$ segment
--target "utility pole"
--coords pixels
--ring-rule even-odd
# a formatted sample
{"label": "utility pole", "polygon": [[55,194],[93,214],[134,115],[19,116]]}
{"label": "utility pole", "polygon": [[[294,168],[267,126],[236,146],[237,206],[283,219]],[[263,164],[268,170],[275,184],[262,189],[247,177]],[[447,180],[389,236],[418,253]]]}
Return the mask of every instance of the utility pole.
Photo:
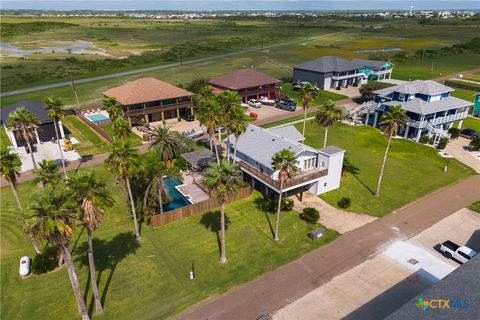
{"label": "utility pole", "polygon": [[77,107],[79,109],[80,109],[78,97],[76,90],[75,84],[73,78],[71,80],[72,86],[74,93],[76,101]]}

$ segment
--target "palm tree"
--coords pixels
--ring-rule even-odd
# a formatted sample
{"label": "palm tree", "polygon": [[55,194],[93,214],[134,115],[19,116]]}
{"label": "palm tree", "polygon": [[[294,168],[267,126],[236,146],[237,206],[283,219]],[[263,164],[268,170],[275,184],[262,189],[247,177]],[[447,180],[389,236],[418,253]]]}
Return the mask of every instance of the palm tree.
{"label": "palm tree", "polygon": [[[201,125],[205,126],[209,135],[210,139],[210,149],[213,153],[213,144],[215,140],[215,130],[221,123],[221,116],[222,112],[221,107],[217,100],[214,98],[209,98],[202,102],[198,105],[197,118]],[[219,148],[215,147],[215,152],[217,159],[217,163],[220,163],[220,159],[218,149]]]}
{"label": "palm tree", "polygon": [[109,114],[109,118],[110,118],[112,122],[114,121],[122,115],[123,115],[123,110],[121,105],[115,98],[111,97],[105,97],[102,102],[103,104],[103,109]]}
{"label": "palm tree", "polygon": [[238,141],[239,137],[247,130],[248,124],[248,118],[245,114],[242,107],[239,106],[238,108],[236,107],[231,110],[229,122],[227,124],[227,128],[231,134],[232,132],[235,137],[234,149],[232,162],[234,162],[236,158],[236,154]]}
{"label": "palm tree", "polygon": [[88,174],[73,177],[68,181],[68,185],[72,192],[77,204],[81,210],[80,218],[87,230],[88,258],[91,281],[95,303],[96,314],[100,314],[103,310],[102,304],[98,290],[95,266],[93,254],[93,247],[92,234],[100,225],[104,218],[106,208],[112,206],[114,201],[110,195],[109,190],[104,182],[97,180],[93,172]]}
{"label": "palm tree", "polygon": [[35,177],[33,181],[35,185],[41,183],[44,187],[48,185],[55,185],[59,183],[61,179],[61,175],[58,169],[58,165],[54,161],[50,160],[44,160],[39,164],[39,168],[33,170]]}
{"label": "palm tree", "polygon": [[227,263],[225,243],[225,205],[229,197],[231,197],[235,195],[240,187],[242,182],[239,172],[238,167],[234,164],[226,160],[222,160],[219,164],[213,164],[208,168],[206,170],[204,176],[204,182],[208,189],[211,196],[216,198],[220,205],[220,212],[221,216],[220,221],[220,227],[221,231],[220,236],[220,263]]}
{"label": "palm tree", "polygon": [[206,100],[214,97],[213,89],[210,86],[206,85],[204,86],[202,86],[195,95],[194,98],[194,103],[197,107],[203,102]]}
{"label": "palm tree", "polygon": [[128,122],[124,119],[119,117],[120,118],[115,119],[112,123],[113,139],[115,140],[116,138],[121,139],[126,139],[132,134],[132,130]]}
{"label": "palm tree", "polygon": [[140,241],[141,237],[140,237],[135,206],[134,199],[132,193],[129,176],[132,171],[137,168],[138,162],[138,154],[136,150],[132,148],[129,142],[120,140],[113,143],[110,155],[105,162],[108,167],[114,172],[124,179],[129,197],[131,205],[131,207],[134,223],[136,238],[137,241]]}
{"label": "palm tree", "polygon": [[280,214],[282,199],[283,187],[287,180],[292,178],[297,175],[299,169],[297,165],[297,160],[294,152],[284,149],[274,154],[272,158],[272,166],[274,170],[278,171],[278,179],[280,186],[276,217],[275,236],[275,241],[279,241],[279,237],[278,233],[279,227]]}
{"label": "palm tree", "polygon": [[173,160],[183,151],[182,144],[177,133],[169,129],[171,127],[161,126],[148,133],[148,137],[151,141],[149,148],[156,151],[161,161],[164,161],[167,166],[171,165]]}
{"label": "palm tree", "polygon": [[37,164],[35,160],[31,143],[36,137],[36,131],[39,125],[39,121],[35,115],[31,112],[27,110],[23,107],[17,109],[13,112],[9,114],[8,121],[8,125],[15,133],[19,137],[25,140],[29,153],[30,153],[33,166],[34,169],[37,169]]}
{"label": "palm tree", "polygon": [[[17,177],[20,176],[21,161],[18,155],[14,153],[10,153],[5,147],[0,150],[0,174],[6,179],[9,184],[11,188],[17,203],[19,209],[22,215],[22,222],[25,228],[24,211],[20,200],[18,194],[16,187]],[[30,238],[34,249],[37,254],[42,253],[39,249],[35,239],[32,234],[28,232]]]}
{"label": "palm tree", "polygon": [[52,95],[46,99],[46,103],[49,117],[54,120],[54,125],[56,138],[60,153],[62,165],[63,170],[65,179],[68,179],[65,162],[63,154],[63,148],[62,148],[58,132],[58,125],[61,120],[64,116],[64,112],[62,108],[63,105],[61,101],[58,97]]}
{"label": "palm tree", "polygon": [[328,134],[328,128],[334,124],[334,123],[342,118],[343,113],[341,109],[336,106],[334,101],[328,100],[327,102],[320,106],[319,110],[315,117],[316,124],[317,123],[324,127],[325,131],[324,139],[324,143],[323,147],[326,147]]}
{"label": "palm tree", "polygon": [[74,294],[76,299],[78,310],[84,320],[89,319],[88,313],[74,266],[71,255],[69,245],[73,233],[74,219],[78,212],[78,206],[72,198],[72,195],[63,187],[54,187],[56,188],[48,187],[43,189],[34,195],[31,206],[32,216],[32,220],[31,230],[33,234],[44,239],[58,247],[64,259]]}
{"label": "palm tree", "polygon": [[399,129],[404,127],[407,122],[407,117],[406,112],[401,109],[401,106],[394,106],[392,109],[384,114],[380,123],[383,133],[388,136],[388,141],[381,167],[380,173],[375,194],[376,198],[380,196],[380,188],[383,176],[384,169],[385,165],[387,159],[388,151],[390,147],[392,137],[396,135]]}
{"label": "palm tree", "polygon": [[303,130],[302,133],[305,138],[306,121],[307,115],[307,110],[310,106],[311,102],[315,99],[320,90],[310,83],[305,83],[307,84],[302,85],[299,95],[304,112]]}

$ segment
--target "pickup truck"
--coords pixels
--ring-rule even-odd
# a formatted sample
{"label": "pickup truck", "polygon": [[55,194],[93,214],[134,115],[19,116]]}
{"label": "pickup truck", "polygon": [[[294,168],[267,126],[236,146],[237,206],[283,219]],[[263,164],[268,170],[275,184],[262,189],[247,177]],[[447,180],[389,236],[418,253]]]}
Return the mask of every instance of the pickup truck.
{"label": "pickup truck", "polygon": [[460,246],[456,244],[449,240],[447,240],[441,244],[440,251],[441,251],[443,256],[448,259],[452,259],[452,258],[458,261],[463,264],[464,263],[468,261],[472,258],[478,253],[476,252],[470,248],[465,246]]}

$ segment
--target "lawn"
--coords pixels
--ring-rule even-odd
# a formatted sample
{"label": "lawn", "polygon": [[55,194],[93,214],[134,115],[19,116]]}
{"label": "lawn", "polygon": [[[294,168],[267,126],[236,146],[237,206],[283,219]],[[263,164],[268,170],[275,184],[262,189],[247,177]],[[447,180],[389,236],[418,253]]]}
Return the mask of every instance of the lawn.
{"label": "lawn", "polygon": [[[468,116],[463,122],[462,125],[462,129],[470,128],[475,130],[476,132],[480,132],[480,119],[472,116]],[[455,125],[456,127],[458,124],[458,122],[456,122]]]}
{"label": "lawn", "polygon": [[[284,212],[281,217],[280,234],[281,241],[277,243],[273,239],[270,224],[274,223],[274,213],[264,211],[265,201],[258,193],[227,206],[228,226],[226,234],[228,265],[220,265],[216,230],[219,213],[215,211],[187,218],[156,229],[142,225],[142,242],[137,246],[132,232],[133,226],[128,214],[126,195],[120,184],[113,185],[114,177],[102,165],[84,170],[93,170],[111,186],[112,195],[116,201],[114,206],[108,209],[106,220],[94,234],[94,245],[100,293],[103,297],[105,309],[102,319],[164,319],[208,297],[219,294],[277,268],[336,238],[338,234],[330,229],[322,240],[311,241],[305,234],[314,226],[308,225],[293,212]],[[22,232],[17,221],[18,213],[10,188],[2,188],[0,196],[1,219],[1,308],[2,318],[9,319],[67,319],[78,318],[76,305],[65,268],[49,274],[40,276],[32,275],[25,279],[18,277],[18,259],[24,255],[34,255],[31,246]],[[87,296],[87,307],[93,310],[92,292],[87,284],[88,270],[85,257],[86,233],[77,226],[71,246],[83,293]],[[27,204],[34,188],[31,182],[19,184],[20,198]],[[192,263],[195,263],[196,280],[192,281],[188,279]]]}
{"label": "lawn", "polygon": [[109,143],[92,129],[75,116],[69,115],[62,120],[67,135],[75,138],[79,141],[79,145],[74,145],[75,150],[82,156],[92,155],[104,153],[109,150]]}
{"label": "lawn", "polygon": [[[347,157],[352,166],[356,168],[356,174],[348,173],[344,178],[339,189],[320,196],[333,206],[337,206],[337,202],[343,197],[351,198],[352,204],[348,210],[380,217],[390,213],[413,201],[441,188],[474,174],[473,170],[454,159],[448,160],[441,158],[433,148],[402,139],[393,140],[386,166],[380,194],[380,198],[375,198],[374,194],[382,160],[387,142],[386,137],[377,129],[365,126],[353,127],[339,122],[329,129],[328,144],[335,145],[347,150]],[[316,148],[323,147],[323,128],[311,122],[307,125],[306,136],[306,144]],[[443,172],[444,166],[448,164],[448,172]],[[301,128],[301,124],[297,124],[297,128]]]}
{"label": "lawn", "polygon": [[474,94],[478,93],[477,92],[470,90],[462,89],[458,88],[454,88],[454,91],[451,92],[451,95],[458,98],[468,101],[473,103],[474,99]]}
{"label": "lawn", "polygon": [[[131,144],[133,146],[138,146],[142,144],[142,140],[137,134],[133,133],[132,133],[130,137],[127,139]],[[112,124],[107,124],[109,125],[101,125],[100,127],[111,137],[113,137],[113,131]]]}
{"label": "lawn", "polygon": [[[313,106],[317,106],[322,104],[329,100],[337,101],[341,100],[348,99],[348,97],[344,95],[324,90],[321,90],[311,105]],[[301,102],[299,96],[299,91],[294,91],[291,83],[283,83],[281,86],[283,92],[285,92],[289,97],[293,99],[297,102],[297,106],[301,107]]]}
{"label": "lawn", "polygon": [[478,213],[480,213],[480,201],[475,201],[477,202],[472,203],[468,208]]}
{"label": "lawn", "polygon": [[0,129],[0,147],[3,148],[7,147],[11,145],[11,142],[7,135],[7,134],[4,128],[2,126]]}

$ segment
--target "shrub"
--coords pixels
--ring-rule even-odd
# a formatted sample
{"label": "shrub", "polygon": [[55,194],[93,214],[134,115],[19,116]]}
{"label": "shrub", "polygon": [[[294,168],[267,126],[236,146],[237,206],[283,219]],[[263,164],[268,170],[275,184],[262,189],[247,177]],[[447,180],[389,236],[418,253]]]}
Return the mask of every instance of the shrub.
{"label": "shrub", "polygon": [[289,211],[293,210],[294,205],[294,201],[292,199],[288,198],[282,198],[282,202],[281,209],[285,211]]}
{"label": "shrub", "polygon": [[338,86],[337,85],[336,90],[341,90],[341,88],[342,87]]}
{"label": "shrub", "polygon": [[60,257],[60,253],[58,248],[53,246],[47,246],[41,254],[37,254],[33,259],[31,269],[34,274],[41,274],[49,272],[53,270],[57,267],[59,258]]}
{"label": "shrub", "polygon": [[459,137],[460,133],[460,129],[459,128],[455,128],[453,127],[449,129],[448,131],[449,135],[450,133],[451,139],[457,139]]}
{"label": "shrub", "polygon": [[351,201],[350,198],[344,197],[342,197],[337,203],[337,205],[341,208],[345,209],[349,207],[351,205]]}
{"label": "shrub", "polygon": [[316,224],[320,217],[319,211],[316,209],[311,207],[307,207],[306,209],[305,207],[300,215],[300,217],[308,223],[312,224]]}
{"label": "shrub", "polygon": [[427,144],[430,143],[430,138],[428,136],[424,135],[425,136],[421,136],[419,139],[419,142],[423,144]]}
{"label": "shrub", "polygon": [[449,139],[445,137],[444,137],[442,138],[441,138],[437,146],[437,149],[443,150],[446,146],[449,141]]}
{"label": "shrub", "polygon": [[475,137],[470,141],[469,146],[471,148],[475,151],[480,151],[480,137]]}

